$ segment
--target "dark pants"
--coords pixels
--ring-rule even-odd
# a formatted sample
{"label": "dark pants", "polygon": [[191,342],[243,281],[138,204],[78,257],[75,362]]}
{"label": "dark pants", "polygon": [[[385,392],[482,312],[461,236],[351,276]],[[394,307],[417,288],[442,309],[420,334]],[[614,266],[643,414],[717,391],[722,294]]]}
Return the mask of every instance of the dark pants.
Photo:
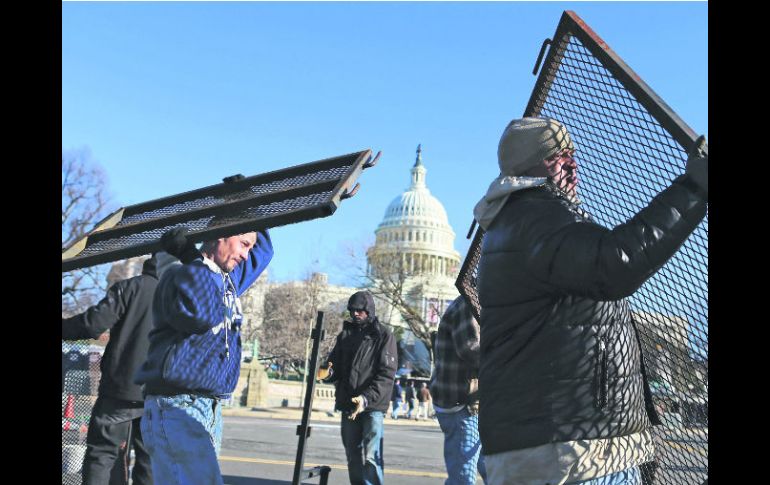
{"label": "dark pants", "polygon": [[123,401],[99,395],[93,408],[86,441],[87,448],[82,471],[84,485],[124,485],[128,483],[128,467],[131,447],[135,452],[135,464],[132,474],[132,485],[152,485],[153,481],[149,455],[143,443],[139,426],[144,407],[142,401]]}

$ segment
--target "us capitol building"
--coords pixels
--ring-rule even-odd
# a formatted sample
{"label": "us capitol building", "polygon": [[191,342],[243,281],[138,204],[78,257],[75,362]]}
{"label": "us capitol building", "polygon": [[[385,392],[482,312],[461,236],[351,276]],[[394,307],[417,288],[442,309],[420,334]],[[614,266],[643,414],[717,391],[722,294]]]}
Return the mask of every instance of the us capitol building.
{"label": "us capitol building", "polygon": [[[384,218],[375,231],[375,243],[367,252],[367,270],[371,278],[389,278],[403,281],[404,294],[413,307],[421,310],[423,318],[433,326],[438,325],[440,316],[446,307],[459,293],[454,284],[461,265],[460,255],[454,248],[455,233],[449,223],[445,209],[439,200],[431,194],[426,183],[427,167],[422,163],[421,146],[418,146],[416,160],[411,170],[411,182],[406,191],[394,198],[385,211]],[[392,325],[407,327],[398,313],[385,305],[384,311],[378,311],[383,321]],[[404,339],[410,339],[410,333],[406,331]]]}

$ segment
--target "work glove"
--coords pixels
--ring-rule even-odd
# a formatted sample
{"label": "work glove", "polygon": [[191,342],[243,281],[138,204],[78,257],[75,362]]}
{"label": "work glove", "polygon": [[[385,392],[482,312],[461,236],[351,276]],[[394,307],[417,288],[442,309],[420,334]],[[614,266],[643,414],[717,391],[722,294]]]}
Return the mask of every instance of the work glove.
{"label": "work glove", "polygon": [[193,242],[187,238],[187,229],[184,227],[176,227],[167,231],[162,235],[160,240],[163,250],[180,260],[182,263],[186,264],[202,256]]}
{"label": "work glove", "polygon": [[686,167],[686,173],[689,177],[705,194],[708,200],[708,155],[704,154],[703,149],[707,147],[705,136],[701,135],[696,140],[688,155]]}
{"label": "work glove", "polygon": [[365,405],[363,395],[358,396],[354,397],[350,400],[356,405],[356,407],[353,412],[350,413],[349,418],[351,420],[355,420],[358,415],[359,414],[364,411]]}
{"label": "work glove", "polygon": [[235,175],[227,177],[225,177],[222,179],[224,183],[231,183],[239,181],[245,178],[244,175],[240,174],[235,174]]}
{"label": "work glove", "polygon": [[326,367],[322,366],[317,370],[317,374],[316,379],[320,381],[321,381],[325,380],[329,378],[332,372],[333,363],[328,361],[328,365]]}

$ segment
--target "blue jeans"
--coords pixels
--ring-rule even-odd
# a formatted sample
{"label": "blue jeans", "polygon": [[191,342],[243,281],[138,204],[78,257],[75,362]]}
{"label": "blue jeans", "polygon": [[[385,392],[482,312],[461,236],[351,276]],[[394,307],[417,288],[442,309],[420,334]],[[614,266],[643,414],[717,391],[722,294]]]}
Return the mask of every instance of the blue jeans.
{"label": "blue jeans", "polygon": [[150,454],[154,480],[157,485],[177,484],[182,485],[198,484],[203,485],[223,484],[217,457],[221,446],[222,432],[221,403],[217,399],[190,394],[181,394],[173,396],[147,395],[145,399],[145,409],[141,424],[141,429],[145,444]]}
{"label": "blue jeans", "polygon": [[341,435],[346,454],[350,485],[383,485],[384,464],[382,455],[383,443],[383,425],[384,413],[380,411],[367,411],[358,415],[355,420],[350,420],[346,412],[342,412],[341,425]]}
{"label": "blue jeans", "polygon": [[638,467],[632,467],[632,468],[601,477],[578,482],[572,482],[576,485],[578,484],[585,485],[641,485],[642,481],[641,474]]}
{"label": "blue jeans", "polygon": [[393,419],[397,419],[400,411],[401,404],[401,400],[393,400],[392,403],[392,411],[391,416]]}
{"label": "blue jeans", "polygon": [[480,474],[486,484],[486,472],[478,428],[478,415],[472,415],[465,406],[462,410],[454,413],[437,412],[436,415],[441,429],[444,434],[444,459],[448,476],[445,485],[474,485],[476,481],[476,471]]}

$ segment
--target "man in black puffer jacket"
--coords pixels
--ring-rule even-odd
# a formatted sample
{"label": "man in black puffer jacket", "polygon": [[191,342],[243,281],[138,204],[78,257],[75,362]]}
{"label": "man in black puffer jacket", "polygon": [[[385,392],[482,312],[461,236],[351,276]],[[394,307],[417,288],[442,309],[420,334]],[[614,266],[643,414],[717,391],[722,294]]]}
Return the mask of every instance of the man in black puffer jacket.
{"label": "man in black puffer jacket", "polygon": [[335,383],[335,409],[342,411],[341,432],[347,459],[350,483],[354,485],[383,484],[383,417],[389,406],[397,365],[397,351],[395,338],[389,329],[379,322],[376,316],[373,295],[367,291],[361,291],[351,295],[348,305],[352,320],[343,322],[343,329],[337,337],[335,345],[327,360],[328,364],[319,369],[318,378]]}
{"label": "man in black puffer jacket", "polygon": [[109,289],[105,298],[81,314],[68,318],[62,318],[62,340],[94,339],[110,329],[110,338],[101,361],[101,377],[98,394],[88,427],[87,448],[83,466],[83,484],[102,485],[109,483],[128,483],[129,450],[133,448],[137,457],[131,475],[134,485],[149,485],[153,483],[150,459],[142,439],[139,423],[143,414],[144,402],[142,387],[133,382],[134,373],[146,359],[149,344],[148,335],[153,326],[151,306],[160,275],[166,269],[179,261],[165,252],[159,252],[144,262],[141,275],[115,282]]}
{"label": "man in black puffer jacket", "polygon": [[654,452],[649,427],[658,422],[652,408],[637,334],[626,298],[631,295],[675,253],[705,215],[708,197],[708,158],[698,149],[703,140],[699,139],[688,160],[686,171],[629,221],[609,230],[597,224],[578,206],[576,164],[572,156],[574,148],[566,128],[558,121],[545,118],[526,118],[512,121],[503,133],[498,150],[501,173],[475,208],[474,215],[486,232],[482,247],[477,287],[481,306],[480,431],[490,485],[589,483],[602,476],[602,483],[640,484],[639,465],[651,460]]}

